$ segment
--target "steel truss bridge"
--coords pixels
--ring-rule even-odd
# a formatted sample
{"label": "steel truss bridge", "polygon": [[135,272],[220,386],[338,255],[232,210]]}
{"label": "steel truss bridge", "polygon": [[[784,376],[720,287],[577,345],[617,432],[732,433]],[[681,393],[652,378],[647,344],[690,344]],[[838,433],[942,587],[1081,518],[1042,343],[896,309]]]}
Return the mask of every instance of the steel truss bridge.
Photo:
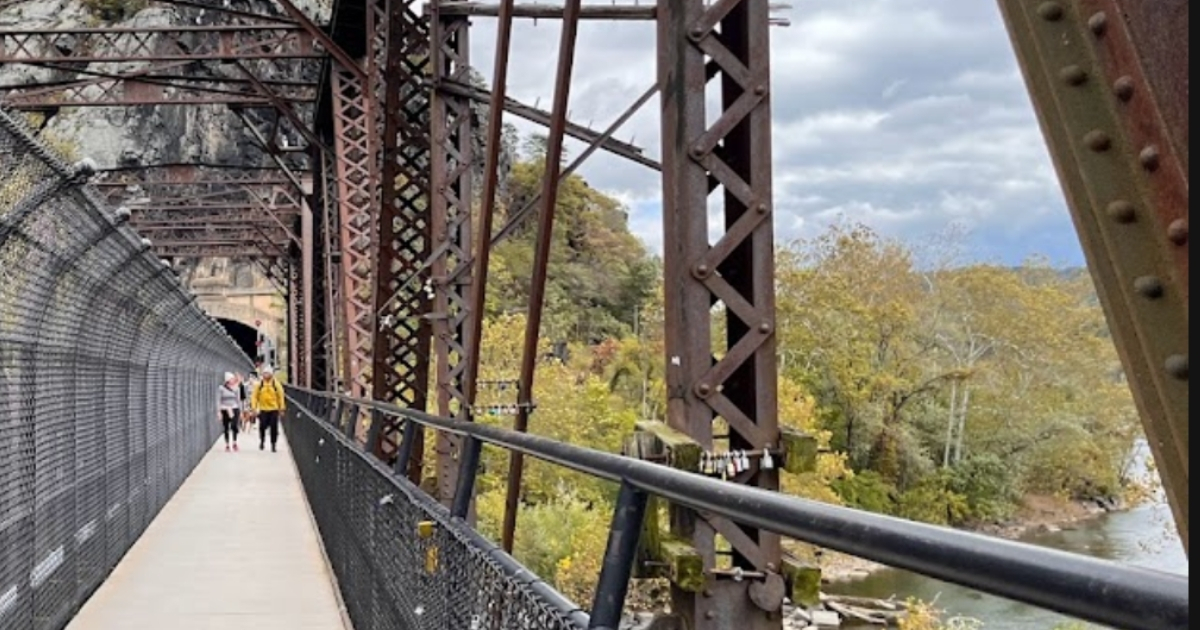
{"label": "steel truss bridge", "polygon": [[[0,63],[45,69],[39,82],[0,86],[0,434],[4,441],[0,469],[0,628],[59,628],[65,625],[167,504],[214,441],[212,391],[224,370],[247,368],[246,360],[176,282],[171,264],[194,257],[254,259],[288,298],[290,340],[288,442],[354,628],[616,628],[631,575],[643,576],[650,556],[671,583],[675,626],[692,630],[779,630],[784,598],[803,602],[802,567],[782,554],[781,539],[791,537],[1121,628],[1184,628],[1188,622],[1186,579],[778,495],[779,472],[751,467],[725,482],[674,469],[692,454],[718,446],[757,451],[787,442],[777,421],[769,35],[774,18],[769,0],[683,0],[635,5],[401,0],[336,0],[330,19],[307,14],[288,0],[162,0],[187,18],[187,25],[0,29]],[[1135,398],[1185,549],[1188,541],[1188,83],[1186,0],[998,0]],[[668,423],[645,428],[640,459],[591,451],[527,435],[558,183],[598,149],[662,173]],[[62,163],[35,140],[16,113],[73,107],[192,107],[227,105],[259,151],[247,164],[154,163],[103,169]],[[510,558],[523,465],[528,455],[618,483],[619,499],[594,602],[571,603]],[[527,221],[538,234],[514,427],[508,430],[474,424],[491,249]],[[602,132],[567,120],[577,28],[581,20],[644,20],[657,24],[657,80]],[[548,127],[548,145],[540,195],[496,226],[502,117],[508,113]],[[515,20],[561,20],[554,97],[547,112],[505,94]],[[511,466],[502,541],[487,541],[471,528],[475,476],[483,443],[508,449]],[[629,117],[653,100],[661,113],[661,162],[613,135]],[[496,51],[489,91],[469,81],[472,17],[495,17]],[[656,500],[669,505],[671,552],[639,536]],[[573,164],[561,166],[567,135],[589,145]],[[731,546],[734,571],[716,571],[718,538]],[[724,215],[715,241],[706,209],[714,196]],[[709,84],[720,86],[717,112],[704,99]],[[683,578],[687,562],[701,568],[699,581]],[[729,436],[712,434],[717,416],[729,424]],[[727,318],[712,319],[715,302],[725,304]],[[423,461],[430,439],[436,460]]]}

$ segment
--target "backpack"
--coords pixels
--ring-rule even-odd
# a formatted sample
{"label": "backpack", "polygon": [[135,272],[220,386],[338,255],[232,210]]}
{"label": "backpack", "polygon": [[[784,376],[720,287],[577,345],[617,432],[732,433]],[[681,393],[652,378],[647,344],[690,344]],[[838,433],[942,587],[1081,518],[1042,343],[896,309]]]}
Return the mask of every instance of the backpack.
{"label": "backpack", "polygon": [[[277,379],[271,379],[276,393],[278,395],[281,402],[284,398],[284,394],[281,383]],[[258,397],[265,381],[259,380],[255,388],[254,395]]]}

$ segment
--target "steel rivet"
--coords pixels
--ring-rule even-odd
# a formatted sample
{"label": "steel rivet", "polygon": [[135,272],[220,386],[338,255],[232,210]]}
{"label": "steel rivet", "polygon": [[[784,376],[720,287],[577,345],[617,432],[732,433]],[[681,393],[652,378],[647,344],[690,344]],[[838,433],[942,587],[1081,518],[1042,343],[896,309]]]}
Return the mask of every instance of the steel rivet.
{"label": "steel rivet", "polygon": [[1098,130],[1094,130],[1087,133],[1084,137],[1085,144],[1094,152],[1103,152],[1108,150],[1111,146],[1111,139],[1105,132]]}
{"label": "steel rivet", "polygon": [[1136,211],[1133,205],[1129,202],[1123,200],[1119,200],[1110,203],[1107,208],[1108,215],[1116,221],[1123,224],[1132,223],[1136,218]]}
{"label": "steel rivet", "polygon": [[772,328],[770,322],[761,322],[758,328],[759,332],[765,334],[770,333]]}
{"label": "steel rivet", "polygon": [[1177,355],[1170,355],[1165,362],[1165,368],[1170,375],[1180,380],[1187,380],[1189,375],[1188,357],[1185,355]]}
{"label": "steel rivet", "polygon": [[698,278],[705,278],[709,275],[710,271],[709,267],[704,263],[697,265],[694,269],[694,275]]}
{"label": "steel rivet", "polygon": [[1057,2],[1044,2],[1037,9],[1039,15],[1044,19],[1050,21],[1056,21],[1062,18],[1063,14],[1063,6]]}
{"label": "steel rivet", "polygon": [[760,85],[755,88],[755,94],[761,96],[767,93],[767,87],[764,85]]}
{"label": "steel rivet", "polygon": [[766,214],[769,210],[769,206],[764,203],[759,203],[756,208],[758,213],[762,214]]}
{"label": "steel rivet", "polygon": [[690,36],[694,39],[699,39],[703,37],[705,33],[704,29],[700,27],[694,27],[690,32]]}
{"label": "steel rivet", "polygon": [[1159,165],[1159,152],[1156,146],[1151,145],[1142,149],[1139,155],[1139,160],[1145,170],[1152,171],[1156,170]]}
{"label": "steel rivet", "polygon": [[705,618],[708,619],[713,619],[715,618],[715,614],[714,612],[710,610],[705,612]]}
{"label": "steel rivet", "polygon": [[1168,237],[1175,245],[1182,245],[1187,243],[1189,234],[1188,220],[1180,218],[1171,222],[1168,227]]}
{"label": "steel rivet", "polygon": [[699,383],[696,387],[697,394],[701,397],[707,397],[711,392],[711,387],[706,383]]}
{"label": "steel rivet", "polygon": [[703,589],[702,593],[704,597],[712,597],[712,591],[709,589]]}
{"label": "steel rivet", "polygon": [[1128,101],[1134,96],[1135,86],[1133,79],[1128,76],[1122,76],[1115,81],[1113,87],[1113,91],[1118,98],[1123,101]]}
{"label": "steel rivet", "polygon": [[1107,15],[1103,12],[1097,12],[1088,19],[1088,27],[1096,36],[1100,36],[1104,34],[1107,26]]}
{"label": "steel rivet", "polygon": [[1134,287],[1137,292],[1143,296],[1150,299],[1156,299],[1161,297],[1164,291],[1162,283],[1157,277],[1151,276],[1143,276],[1135,279],[1134,283]]}
{"label": "steel rivet", "polygon": [[698,145],[691,148],[690,153],[695,157],[702,157],[705,153],[705,149],[701,146]]}
{"label": "steel rivet", "polygon": [[1076,86],[1082,85],[1087,80],[1087,74],[1082,68],[1077,65],[1071,65],[1064,68],[1060,71],[1060,76],[1064,82],[1069,85]]}

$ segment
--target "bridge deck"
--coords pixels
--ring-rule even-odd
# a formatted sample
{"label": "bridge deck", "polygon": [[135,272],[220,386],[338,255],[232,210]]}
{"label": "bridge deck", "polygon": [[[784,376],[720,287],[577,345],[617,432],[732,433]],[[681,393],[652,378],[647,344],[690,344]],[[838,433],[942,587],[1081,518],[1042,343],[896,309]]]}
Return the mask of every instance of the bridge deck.
{"label": "bridge deck", "polygon": [[225,453],[220,439],[68,627],[68,630],[160,630],[164,628],[194,630],[338,630],[350,627],[344,620],[327,563],[323,556],[295,468],[282,434],[279,453],[257,450],[257,436],[243,436],[241,453]]}

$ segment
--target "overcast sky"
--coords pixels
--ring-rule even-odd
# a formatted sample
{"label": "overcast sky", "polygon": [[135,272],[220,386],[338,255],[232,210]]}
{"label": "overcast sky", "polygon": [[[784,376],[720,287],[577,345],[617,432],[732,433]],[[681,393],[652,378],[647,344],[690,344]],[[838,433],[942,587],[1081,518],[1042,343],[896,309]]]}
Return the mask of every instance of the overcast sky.
{"label": "overcast sky", "polygon": [[[921,243],[953,222],[966,232],[964,247],[972,260],[1015,263],[1035,254],[1047,255],[1055,264],[1082,265],[1082,256],[998,10],[994,0],[795,0],[791,9],[781,13],[792,25],[772,28],[773,141],[777,236],[782,240],[813,235],[841,216],[863,222],[883,233]],[[572,120],[601,130],[654,82],[654,27],[652,23],[584,22],[581,28],[570,103]],[[580,171],[590,184],[622,200],[631,208],[631,227],[654,251],[661,251],[660,176],[645,167],[599,152]],[[509,90],[511,96],[549,110],[560,30],[555,22],[521,20],[514,31]],[[660,156],[656,98],[617,135]],[[491,79],[496,21],[477,17],[472,30],[472,65]],[[578,154],[583,145],[570,143],[567,150]],[[520,123],[523,134],[536,129]]]}

